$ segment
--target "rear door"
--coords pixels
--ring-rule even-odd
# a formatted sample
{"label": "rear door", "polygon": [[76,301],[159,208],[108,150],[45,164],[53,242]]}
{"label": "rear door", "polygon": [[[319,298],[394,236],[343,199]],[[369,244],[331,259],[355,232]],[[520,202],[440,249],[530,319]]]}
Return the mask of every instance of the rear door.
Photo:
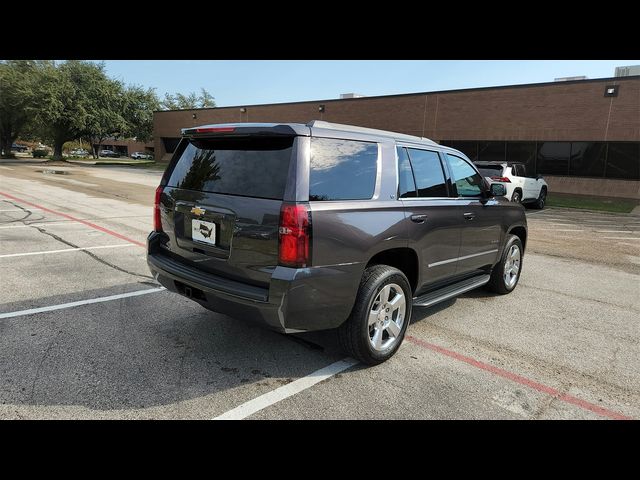
{"label": "rear door", "polygon": [[452,182],[457,196],[456,201],[456,218],[461,219],[464,223],[461,229],[461,239],[456,274],[461,275],[473,273],[492,265],[497,260],[501,231],[501,216],[498,202],[493,198],[483,198],[483,177],[475,170],[470,161],[455,154],[445,153]]}
{"label": "rear door", "polygon": [[524,198],[531,199],[537,199],[539,194],[539,184],[536,179],[537,178],[532,178],[527,170],[527,167],[523,164],[517,164],[518,174],[522,176],[524,180],[524,188],[525,192],[524,194]]}
{"label": "rear door", "polygon": [[260,286],[267,286],[272,272],[278,262],[278,232],[280,209],[289,184],[288,179],[294,163],[296,136],[267,136],[212,138],[186,138],[182,140],[176,153],[178,159],[171,171],[166,174],[167,181],[163,193],[163,229],[169,238],[164,250],[172,257],[204,271]]}
{"label": "rear door", "polygon": [[425,149],[398,147],[399,189],[399,198],[403,202],[409,233],[409,246],[417,252],[420,269],[418,291],[428,289],[448,280],[455,274],[456,264],[460,246],[460,231],[462,224],[462,217],[454,215],[457,210],[455,199],[449,197],[449,187],[439,152]]}
{"label": "rear door", "polygon": [[521,188],[522,192],[522,200],[530,198],[532,194],[531,189],[531,185],[525,175],[522,166],[518,164],[514,164],[507,168],[511,169],[511,175],[512,182],[517,187]]}

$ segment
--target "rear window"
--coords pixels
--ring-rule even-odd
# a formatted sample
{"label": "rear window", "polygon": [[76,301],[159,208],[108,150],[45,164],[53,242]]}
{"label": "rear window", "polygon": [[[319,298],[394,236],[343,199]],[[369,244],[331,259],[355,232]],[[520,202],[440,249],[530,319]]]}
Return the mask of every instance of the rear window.
{"label": "rear window", "polygon": [[503,168],[501,165],[489,166],[480,166],[476,165],[480,173],[483,177],[502,176]]}
{"label": "rear window", "polygon": [[313,201],[371,199],[374,193],[377,170],[378,147],[376,143],[363,142],[339,139],[317,138],[311,138],[310,176],[309,185],[309,199]]}
{"label": "rear window", "polygon": [[283,199],[286,184],[294,137],[274,138],[225,139],[193,139],[186,142],[179,160],[169,178],[167,185],[184,189],[243,196],[276,199]]}

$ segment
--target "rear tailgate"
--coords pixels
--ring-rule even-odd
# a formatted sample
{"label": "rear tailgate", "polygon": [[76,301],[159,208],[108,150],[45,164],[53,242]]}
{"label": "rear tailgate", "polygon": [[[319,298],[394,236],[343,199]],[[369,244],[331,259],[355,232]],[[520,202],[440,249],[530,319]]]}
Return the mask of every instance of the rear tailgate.
{"label": "rear tailgate", "polygon": [[278,232],[280,209],[288,187],[288,180],[294,163],[296,137],[292,135],[271,136],[267,135],[228,135],[219,137],[196,137],[183,139],[176,153],[176,160],[165,176],[166,182],[161,199],[162,205],[162,227],[168,237],[163,249],[166,254],[192,267],[231,279],[267,288],[272,273],[278,262]]}

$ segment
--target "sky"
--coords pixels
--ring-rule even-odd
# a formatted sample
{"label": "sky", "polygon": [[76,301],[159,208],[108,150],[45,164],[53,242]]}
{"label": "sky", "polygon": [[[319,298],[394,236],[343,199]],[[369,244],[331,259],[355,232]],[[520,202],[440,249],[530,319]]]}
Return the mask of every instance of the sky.
{"label": "sky", "polygon": [[166,93],[186,93],[204,88],[214,96],[217,106],[236,106],[339,98],[340,94],[353,92],[369,96],[543,82],[553,81],[555,77],[584,76],[591,78],[613,77],[616,66],[640,65],[640,60],[596,60],[592,61],[540,60],[514,61],[506,60],[492,61],[475,60],[465,61],[405,61],[294,60],[276,61],[263,60],[247,61],[155,60],[105,60],[107,74],[126,83],[155,88],[161,98]]}

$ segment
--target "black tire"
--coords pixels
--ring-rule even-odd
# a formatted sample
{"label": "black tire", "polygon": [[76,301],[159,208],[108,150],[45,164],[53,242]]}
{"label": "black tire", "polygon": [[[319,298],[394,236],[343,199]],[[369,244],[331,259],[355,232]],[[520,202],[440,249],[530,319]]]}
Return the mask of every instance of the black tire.
{"label": "black tire", "polygon": [[[513,291],[517,285],[522,271],[523,263],[523,249],[521,240],[518,236],[509,234],[499,261],[494,267],[491,273],[490,281],[486,284],[486,288],[491,291],[500,294],[507,294]],[[517,245],[520,251],[519,268],[515,281],[512,285],[507,285],[504,278],[505,270],[505,265],[507,257],[512,245]]]}
{"label": "black tire", "polygon": [[[377,365],[387,360],[394,355],[402,343],[407,328],[411,320],[412,304],[412,291],[406,276],[399,269],[386,265],[373,265],[365,270],[362,278],[353,309],[349,317],[338,329],[338,335],[341,346],[345,352],[366,365]],[[375,350],[371,344],[368,320],[369,314],[380,291],[388,284],[396,284],[402,288],[405,299],[405,318],[397,339],[390,347],[382,351]]]}
{"label": "black tire", "polygon": [[516,190],[512,195],[511,201],[515,203],[516,203],[520,204],[522,199],[522,195],[520,191],[518,190]]}
{"label": "black tire", "polygon": [[547,191],[546,187],[542,187],[541,191],[538,198],[534,204],[533,205],[534,208],[539,209],[543,209],[546,202]]}

